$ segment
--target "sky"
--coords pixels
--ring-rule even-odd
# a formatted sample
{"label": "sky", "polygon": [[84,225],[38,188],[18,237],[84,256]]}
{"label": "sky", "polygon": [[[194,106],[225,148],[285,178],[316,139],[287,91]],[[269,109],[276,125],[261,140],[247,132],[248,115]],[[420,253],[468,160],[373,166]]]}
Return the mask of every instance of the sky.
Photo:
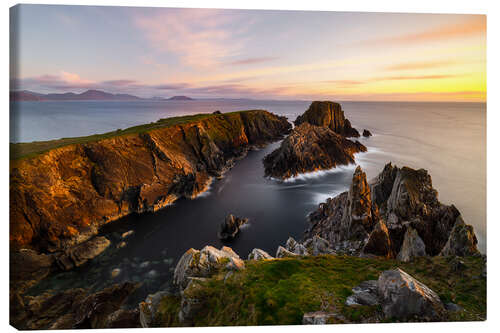
{"label": "sky", "polygon": [[127,93],[143,97],[165,97],[185,95],[197,98],[241,98],[295,100],[330,99],[339,100],[394,101],[486,101],[486,15],[366,13],[341,12],[199,9],[119,7],[35,5],[19,5],[11,9],[11,64],[10,73],[12,90],[29,90],[43,93],[80,92],[90,89],[97,89],[115,93]]}

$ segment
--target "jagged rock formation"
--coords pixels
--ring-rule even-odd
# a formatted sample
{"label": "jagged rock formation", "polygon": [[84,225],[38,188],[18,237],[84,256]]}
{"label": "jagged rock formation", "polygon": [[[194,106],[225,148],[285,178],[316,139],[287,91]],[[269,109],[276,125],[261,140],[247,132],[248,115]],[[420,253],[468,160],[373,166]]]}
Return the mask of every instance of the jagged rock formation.
{"label": "jagged rock formation", "polygon": [[365,129],[364,129],[362,134],[364,138],[365,137],[369,137],[373,135],[372,134],[369,130]]}
{"label": "jagged rock formation", "polygon": [[192,248],[185,252],[177,264],[174,273],[174,284],[179,286],[180,290],[184,290],[192,278],[203,278],[211,275],[214,271],[223,267],[230,270],[239,270],[244,268],[245,266],[244,262],[231,248],[224,246],[219,250],[211,246],[205,246],[201,251],[193,249]]}
{"label": "jagged rock formation", "polygon": [[160,291],[156,293],[148,295],[144,302],[139,303],[139,317],[140,323],[143,328],[153,327],[157,318],[155,318],[161,301],[165,296],[169,295],[169,293],[165,291]]}
{"label": "jagged rock formation", "polygon": [[294,123],[297,126],[306,123],[322,127],[327,127],[339,134],[346,137],[360,137],[359,133],[356,129],[352,128],[350,121],[344,117],[344,112],[339,103],[328,101],[313,101],[305,113],[297,117]]}
{"label": "jagged rock formation", "polygon": [[62,252],[55,255],[58,266],[63,270],[70,270],[74,268],[82,265],[88,261],[96,257],[100,254],[109,246],[111,242],[103,236],[99,236],[79,244]]}
{"label": "jagged rock formation", "polygon": [[195,197],[206,189],[214,176],[218,176],[231,166],[235,158],[241,157],[253,145],[266,143],[280,138],[291,130],[291,126],[286,119],[261,110],[215,115],[207,115],[199,120],[174,125],[155,128],[147,131],[113,137],[97,141],[59,147],[36,156],[11,161],[10,178],[10,244],[13,249],[30,248],[43,252],[59,250],[82,242],[96,234],[99,226],[133,212],[141,212],[160,209],[181,197]]}
{"label": "jagged rock formation", "polygon": [[240,231],[240,227],[244,224],[248,222],[248,218],[242,218],[236,217],[232,214],[229,214],[225,219],[224,223],[221,224],[220,229],[218,233],[218,237],[222,240],[226,240],[233,239],[237,234]]}
{"label": "jagged rock formation", "polygon": [[426,255],[425,248],[425,244],[419,236],[417,231],[411,227],[408,226],[406,230],[402,246],[396,258],[401,261],[408,262],[417,257]]}
{"label": "jagged rock formation", "polygon": [[454,205],[448,206],[440,203],[437,197],[437,192],[432,186],[431,178],[425,169],[414,170],[407,167],[399,168],[389,163],[379,175],[368,186],[365,173],[358,167],[353,176],[353,181],[349,190],[319,205],[318,209],[309,215],[310,224],[304,235],[304,240],[317,235],[327,239],[334,251],[351,254],[371,254],[380,256],[393,257],[397,254],[399,259],[406,261],[420,255],[457,255],[461,256],[478,254],[477,241],[472,226],[465,225],[458,211]]}
{"label": "jagged rock formation", "polygon": [[256,260],[275,259],[265,251],[261,249],[256,248],[252,250],[252,251],[248,256],[248,260]]}
{"label": "jagged rock formation", "polygon": [[48,292],[38,296],[26,296],[22,297],[17,294],[11,295],[11,305],[10,324],[19,329],[81,329],[123,327],[139,327],[139,320],[138,313],[133,310],[129,311],[119,309],[132,292],[137,288],[136,284],[129,283],[117,284],[92,294],[86,289],[71,289],[54,294]]}
{"label": "jagged rock formation", "polygon": [[330,169],[342,165],[354,164],[354,153],[366,151],[366,147],[357,141],[354,142],[336,133],[327,127],[323,127],[312,125],[308,123],[303,123],[293,129],[290,135],[282,141],[280,147],[275,150],[264,158],[265,176],[281,179],[290,178],[302,173],[325,169]]}

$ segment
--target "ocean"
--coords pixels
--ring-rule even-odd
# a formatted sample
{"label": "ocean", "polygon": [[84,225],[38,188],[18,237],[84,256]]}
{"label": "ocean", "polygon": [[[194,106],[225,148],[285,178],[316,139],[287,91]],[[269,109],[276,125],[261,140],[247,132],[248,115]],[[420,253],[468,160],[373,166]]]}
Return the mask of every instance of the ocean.
{"label": "ocean", "polygon": [[[278,146],[278,142],[259,150],[252,151],[221,179],[213,182],[209,191],[194,200],[182,199],[158,212],[127,216],[103,228],[102,232],[114,242],[110,250],[78,270],[59,274],[43,281],[30,292],[37,293],[47,289],[61,289],[77,287],[91,287],[97,289],[110,284],[127,280],[144,282],[132,303],[167,284],[177,261],[186,250],[211,245],[219,248],[223,245],[231,246],[244,259],[253,248],[260,248],[274,255],[278,246],[285,243],[289,235],[300,240],[307,224],[307,214],[316,208],[319,203],[348,189],[355,166],[342,167],[333,170],[306,174],[285,182],[280,182],[264,178],[262,158]],[[455,204],[466,222],[474,226],[481,252],[486,253],[486,103],[379,102],[341,102],[345,115],[360,132],[364,129],[371,130],[373,137],[358,139],[368,147],[368,152],[356,154],[356,160],[370,179],[376,176],[388,162],[401,166],[427,169],[438,192],[440,201],[446,204]],[[265,109],[293,120],[308,108],[310,101],[204,100],[190,101],[153,101],[115,102],[90,101],[50,102],[11,102],[11,142],[27,142],[101,133],[179,115],[256,109]],[[234,241],[222,243],[217,237],[218,228],[228,213],[249,218],[249,222]],[[136,232],[127,241],[127,246],[117,250],[118,234],[129,230]],[[121,273],[111,279],[111,271],[117,267]]]}

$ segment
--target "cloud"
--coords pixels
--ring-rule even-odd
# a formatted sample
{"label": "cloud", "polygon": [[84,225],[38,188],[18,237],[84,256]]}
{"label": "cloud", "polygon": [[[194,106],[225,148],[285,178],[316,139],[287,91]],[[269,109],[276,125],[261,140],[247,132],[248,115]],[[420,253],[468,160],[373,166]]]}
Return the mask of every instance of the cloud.
{"label": "cloud", "polygon": [[231,65],[248,65],[261,63],[273,61],[279,59],[278,57],[256,57],[252,58],[248,58],[234,61],[229,63]]}
{"label": "cloud", "polygon": [[402,63],[385,67],[386,70],[410,70],[423,69],[436,68],[448,66],[455,64],[455,62],[453,61],[422,61],[418,62],[412,62]]}
{"label": "cloud", "polygon": [[115,86],[122,87],[132,85],[137,83],[137,81],[133,80],[121,79],[123,80],[114,80],[102,81],[101,84]]}
{"label": "cloud", "polygon": [[323,81],[324,83],[333,84],[343,87],[355,86],[375,82],[388,81],[411,80],[429,80],[446,79],[458,77],[464,75],[443,74],[445,75],[411,75],[389,76],[385,76],[369,78],[364,80],[331,80]]}
{"label": "cloud", "polygon": [[233,12],[224,12],[214,9],[171,9],[150,15],[138,15],[133,19],[136,26],[144,32],[146,38],[154,49],[161,53],[175,54],[182,64],[196,68],[206,68],[222,64],[227,58],[238,56],[243,49],[245,39],[241,36],[233,38],[243,30],[230,25],[237,20],[240,27],[245,20],[238,20],[237,14]]}
{"label": "cloud", "polygon": [[462,38],[486,33],[486,15],[474,15],[466,21],[458,24],[450,24],[427,30],[422,32],[406,34],[402,35],[385,38],[376,39],[363,43],[376,44],[402,45],[426,42],[441,41],[456,38]]}

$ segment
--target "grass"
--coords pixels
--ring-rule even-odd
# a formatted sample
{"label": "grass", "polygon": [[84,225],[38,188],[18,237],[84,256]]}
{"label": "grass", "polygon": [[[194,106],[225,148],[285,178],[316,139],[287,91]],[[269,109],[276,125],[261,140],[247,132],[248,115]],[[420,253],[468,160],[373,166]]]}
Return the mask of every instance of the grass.
{"label": "grass", "polygon": [[[345,305],[346,298],[352,294],[351,288],[366,280],[377,279],[381,271],[399,267],[437,292],[444,302],[453,302],[463,307],[464,311],[450,315],[450,320],[484,320],[486,316],[486,278],[479,278],[484,263],[482,259],[474,257],[464,258],[466,268],[460,272],[453,272],[449,263],[450,258],[439,257],[429,258],[422,258],[410,263],[403,263],[385,259],[372,259],[344,256],[320,256],[316,257],[292,258],[266,261],[246,261],[246,269],[233,275],[224,282],[225,272],[220,272],[205,282],[197,297],[203,302],[203,309],[197,314],[193,325],[198,326],[253,325],[278,325],[301,324],[304,312],[325,311],[340,314],[330,323],[388,321],[392,321],[383,319],[380,306],[363,306],[349,307]],[[176,316],[179,310],[179,300],[170,295],[162,309],[162,317],[166,320],[158,322],[158,326],[179,326]]]}
{"label": "grass", "polygon": [[[194,114],[196,115],[191,115],[167,118],[161,119],[155,122],[131,127],[123,130],[121,129],[106,133],[87,136],[67,138],[63,138],[55,140],[45,141],[38,141],[27,143],[10,143],[10,159],[14,160],[34,157],[53,149],[75,144],[83,144],[121,136],[144,133],[152,130],[201,121],[213,117],[219,117],[222,115],[206,114]],[[256,111],[258,110],[249,110],[247,111],[240,111],[225,113],[221,116],[227,117],[238,113]]]}

